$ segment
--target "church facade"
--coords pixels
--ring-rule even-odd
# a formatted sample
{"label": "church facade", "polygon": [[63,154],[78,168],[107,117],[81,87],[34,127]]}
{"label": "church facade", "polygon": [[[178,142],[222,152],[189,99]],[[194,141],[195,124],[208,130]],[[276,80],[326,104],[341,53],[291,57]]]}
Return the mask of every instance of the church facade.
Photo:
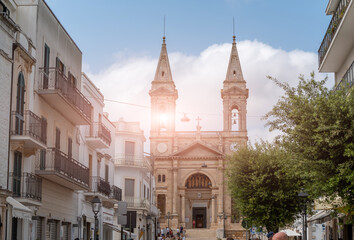
{"label": "church facade", "polygon": [[181,225],[188,229],[194,228],[219,229],[225,229],[227,235],[243,234],[243,229],[238,218],[232,210],[232,200],[228,192],[225,174],[227,163],[227,155],[232,153],[239,145],[246,144],[248,139],[247,134],[246,122],[248,90],[243,76],[234,36],[226,77],[221,90],[221,96],[223,103],[223,131],[202,131],[199,122],[196,131],[175,131],[176,101],[178,97],[178,92],[173,80],[164,37],[161,51],[154,79],[149,93],[151,98],[151,117],[150,150],[154,158],[154,173],[156,180],[155,199],[162,215],[159,220],[161,228],[168,227],[175,229]]}

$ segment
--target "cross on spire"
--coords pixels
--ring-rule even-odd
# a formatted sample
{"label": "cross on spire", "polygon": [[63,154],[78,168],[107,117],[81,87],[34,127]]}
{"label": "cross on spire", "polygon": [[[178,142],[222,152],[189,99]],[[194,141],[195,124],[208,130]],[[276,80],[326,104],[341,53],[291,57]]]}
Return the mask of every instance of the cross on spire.
{"label": "cross on spire", "polygon": [[197,131],[200,131],[201,130],[200,121],[201,120],[202,120],[199,116],[195,119],[197,120],[197,124],[196,128],[197,126]]}

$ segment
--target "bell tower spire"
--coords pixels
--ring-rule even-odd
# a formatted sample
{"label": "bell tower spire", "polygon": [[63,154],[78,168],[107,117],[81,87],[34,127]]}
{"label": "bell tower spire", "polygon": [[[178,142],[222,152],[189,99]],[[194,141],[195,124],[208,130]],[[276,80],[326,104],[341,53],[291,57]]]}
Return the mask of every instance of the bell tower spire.
{"label": "bell tower spire", "polygon": [[247,111],[246,109],[248,94],[248,90],[246,87],[246,82],[243,77],[241,66],[236,45],[236,38],[237,37],[233,36],[233,40],[231,52],[226,77],[223,83],[223,88],[221,91],[221,95],[223,102],[223,127],[224,131],[247,131],[246,124],[246,115]]}
{"label": "bell tower spire", "polygon": [[156,71],[155,76],[150,89],[149,94],[151,97],[151,136],[157,136],[163,133],[165,135],[171,133],[172,135],[175,130],[175,115],[176,101],[178,97],[178,92],[175,86],[173,79],[167,52],[166,44],[166,40],[165,36],[164,36]]}

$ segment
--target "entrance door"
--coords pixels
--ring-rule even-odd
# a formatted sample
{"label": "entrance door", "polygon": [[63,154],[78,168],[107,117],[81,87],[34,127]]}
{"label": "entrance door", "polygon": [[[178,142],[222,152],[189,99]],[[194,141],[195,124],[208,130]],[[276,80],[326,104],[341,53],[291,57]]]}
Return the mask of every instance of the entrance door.
{"label": "entrance door", "polygon": [[204,216],[199,214],[197,215],[196,216],[196,228],[203,228],[203,218]]}
{"label": "entrance door", "polygon": [[206,228],[207,226],[207,221],[206,207],[194,207],[193,210],[193,221],[195,221],[195,228]]}

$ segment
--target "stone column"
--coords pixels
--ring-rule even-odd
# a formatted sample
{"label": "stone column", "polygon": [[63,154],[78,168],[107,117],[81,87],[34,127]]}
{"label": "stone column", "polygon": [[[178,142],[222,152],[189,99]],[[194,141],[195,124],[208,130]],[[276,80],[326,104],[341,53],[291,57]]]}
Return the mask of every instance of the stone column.
{"label": "stone column", "polygon": [[214,223],[215,221],[215,200],[214,195],[211,200],[211,205],[212,209],[210,210],[212,210],[211,215],[212,220],[211,223]]}
{"label": "stone column", "polygon": [[185,221],[185,194],[181,194],[181,222],[184,223]]}
{"label": "stone column", "polygon": [[218,182],[219,186],[218,199],[218,213],[221,214],[224,210],[224,177],[223,170],[224,172],[223,165],[223,159],[219,159],[218,174]]}
{"label": "stone column", "polygon": [[177,167],[174,167],[173,170],[173,214],[177,214],[177,203],[178,199],[177,186],[178,185],[177,178],[177,171],[178,171]]}

